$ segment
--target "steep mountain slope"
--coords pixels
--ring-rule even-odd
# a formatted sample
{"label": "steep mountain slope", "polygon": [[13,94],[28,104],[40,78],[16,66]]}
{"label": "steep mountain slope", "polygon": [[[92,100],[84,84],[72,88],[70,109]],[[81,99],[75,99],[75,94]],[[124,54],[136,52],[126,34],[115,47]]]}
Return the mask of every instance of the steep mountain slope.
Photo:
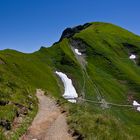
{"label": "steep mountain slope", "polygon": [[[56,98],[66,111],[68,111],[68,122],[74,136],[76,135],[80,139],[97,139],[101,140],[104,139],[108,140],[117,139],[139,139],[140,135],[139,132],[140,128],[139,127],[140,113],[132,106],[133,100],[140,101],[140,67],[139,69],[140,61],[140,37],[126,30],[112,24],[95,22],[81,26],[65,29],[59,42],[57,42],[50,48],[41,47],[39,51],[31,54],[25,54],[11,50],[0,51],[0,101],[1,105],[0,113],[1,139],[4,139],[4,135],[8,136],[12,139],[18,139],[18,136],[24,132],[35,114],[37,109],[36,105],[37,101],[34,94],[36,88],[40,88],[45,89],[46,93]],[[55,73],[56,70],[65,73],[71,79],[76,90],[79,95],[78,101],[76,104],[72,104],[63,99],[61,96],[64,90],[62,82]],[[12,134],[4,129],[12,129],[15,115],[17,119],[20,115],[25,117],[24,127],[19,127],[16,133],[14,131]],[[129,59],[131,54],[137,55],[135,60]],[[77,48],[82,55],[78,55],[75,50]]]}

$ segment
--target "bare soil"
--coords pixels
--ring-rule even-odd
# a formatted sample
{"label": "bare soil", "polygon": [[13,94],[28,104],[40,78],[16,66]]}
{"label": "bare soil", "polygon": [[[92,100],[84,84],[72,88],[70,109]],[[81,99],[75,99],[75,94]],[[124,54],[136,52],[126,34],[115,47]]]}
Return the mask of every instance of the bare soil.
{"label": "bare soil", "polygon": [[44,95],[44,93],[42,90],[38,89],[36,95],[39,101],[39,110],[31,125],[27,131],[20,139],[21,140],[73,140],[72,136],[68,133],[68,127],[66,121],[66,116],[63,114],[61,112],[59,107],[54,100]]}

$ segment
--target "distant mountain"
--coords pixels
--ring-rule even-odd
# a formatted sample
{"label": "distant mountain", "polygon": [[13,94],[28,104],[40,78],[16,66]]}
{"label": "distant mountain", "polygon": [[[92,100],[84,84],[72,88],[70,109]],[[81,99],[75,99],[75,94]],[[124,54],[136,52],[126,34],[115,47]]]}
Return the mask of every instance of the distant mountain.
{"label": "distant mountain", "polygon": [[[34,93],[37,88],[45,90],[47,95],[53,96],[58,102],[68,113],[68,123],[73,134],[81,139],[91,140],[95,139],[100,140],[134,140],[132,139],[138,140],[140,137],[140,129],[139,125],[140,119],[140,113],[134,105],[133,107],[133,101],[140,102],[140,37],[122,28],[112,24],[97,22],[89,23],[71,28],[67,28],[63,33],[59,41],[49,48],[41,47],[39,51],[29,54],[22,53],[14,50],[6,50],[0,51],[0,132],[0,139],[6,139],[15,140],[24,133],[35,115],[37,111],[37,100]],[[64,99],[63,100],[64,87],[60,78],[56,75],[56,71],[62,72],[70,78],[78,94],[77,103],[71,103]],[[20,117],[24,118],[20,126],[13,130],[14,122],[15,118]]]}

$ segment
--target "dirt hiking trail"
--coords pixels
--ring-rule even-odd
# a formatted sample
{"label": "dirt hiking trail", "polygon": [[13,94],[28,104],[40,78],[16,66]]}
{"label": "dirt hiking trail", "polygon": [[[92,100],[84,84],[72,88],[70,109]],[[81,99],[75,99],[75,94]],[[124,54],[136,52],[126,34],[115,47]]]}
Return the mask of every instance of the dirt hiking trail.
{"label": "dirt hiking trail", "polygon": [[59,108],[54,100],[46,96],[45,96],[43,91],[39,89],[37,89],[37,91],[36,95],[39,101],[39,108],[38,112],[31,125],[28,129],[26,133],[19,139],[22,140],[73,140],[72,136],[68,133],[68,127],[66,121],[65,115],[61,113],[60,108]]}

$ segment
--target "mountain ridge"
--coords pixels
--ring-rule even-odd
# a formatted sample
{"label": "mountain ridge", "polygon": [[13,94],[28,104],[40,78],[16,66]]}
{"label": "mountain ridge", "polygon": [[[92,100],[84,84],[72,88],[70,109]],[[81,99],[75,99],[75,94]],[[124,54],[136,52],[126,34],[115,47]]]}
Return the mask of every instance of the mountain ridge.
{"label": "mountain ridge", "polygon": [[[140,117],[140,114],[132,104],[134,100],[140,101],[140,97],[139,93],[140,89],[140,70],[139,66],[140,62],[140,37],[118,26],[112,24],[106,23],[95,22],[83,29],[83,27],[79,26],[81,30],[76,31],[77,26],[72,29],[76,32],[70,31],[71,34],[63,33],[59,41],[48,48],[42,47],[36,52],[28,54],[12,50],[8,50],[0,51],[0,58],[3,63],[1,63],[0,72],[1,89],[0,90],[0,100],[17,103],[27,108],[28,113],[22,112],[23,108],[19,108],[13,104],[6,104],[5,106],[1,106],[0,119],[7,121],[10,123],[10,129],[12,132],[12,123],[17,113],[22,116],[26,117],[30,117],[30,121],[32,120],[37,110],[37,101],[34,94],[36,88],[41,88],[50,96],[54,97],[68,113],[68,124],[74,135],[75,133],[84,139],[90,139],[94,138],[102,140],[103,139],[111,140],[116,139],[136,139],[140,138],[138,125]],[[64,73],[71,79],[79,97],[80,102],[76,104],[72,104],[68,102],[61,97],[64,91],[64,88],[61,80],[55,73],[56,70]],[[13,135],[9,134],[8,135],[10,139],[17,139],[26,129],[29,124],[27,121],[25,129],[19,128],[16,134],[13,131]],[[5,134],[6,125],[0,125],[1,135]],[[131,54],[135,55],[136,59],[132,60],[129,58]],[[109,103],[121,105],[129,105],[124,107],[112,105]],[[75,48],[82,54],[80,55],[76,53]],[[7,113],[3,111],[7,109]],[[31,95],[32,99],[29,99]],[[2,136],[3,140],[4,136]],[[94,102],[87,102],[92,101]]]}

